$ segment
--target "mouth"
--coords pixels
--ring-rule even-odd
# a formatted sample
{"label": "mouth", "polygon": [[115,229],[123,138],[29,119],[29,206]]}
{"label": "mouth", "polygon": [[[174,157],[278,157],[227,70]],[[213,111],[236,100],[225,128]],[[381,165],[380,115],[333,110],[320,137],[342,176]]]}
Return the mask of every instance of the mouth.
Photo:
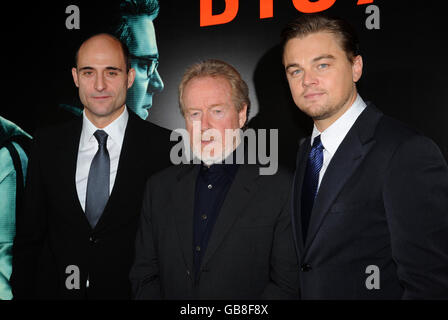
{"label": "mouth", "polygon": [[92,99],[99,101],[105,100],[111,97],[112,96],[92,96]]}
{"label": "mouth", "polygon": [[201,140],[201,144],[206,145],[204,144],[208,144],[214,142],[214,137],[212,137],[210,138],[205,140],[203,139]]}
{"label": "mouth", "polygon": [[326,93],[322,92],[311,92],[304,95],[305,100],[306,99],[313,99],[318,98],[324,95]]}

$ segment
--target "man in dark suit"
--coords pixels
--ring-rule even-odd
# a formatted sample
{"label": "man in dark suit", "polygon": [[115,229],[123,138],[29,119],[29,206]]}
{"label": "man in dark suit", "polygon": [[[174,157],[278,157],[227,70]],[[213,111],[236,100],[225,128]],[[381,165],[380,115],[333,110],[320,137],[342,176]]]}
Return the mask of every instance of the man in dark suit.
{"label": "man in dark suit", "polygon": [[100,34],[87,39],[77,51],[77,66],[71,70],[84,107],[83,116],[78,120],[43,130],[37,134],[30,159],[23,210],[18,214],[16,235],[13,250],[13,272],[11,281],[14,298],[115,299],[128,299],[132,296],[128,275],[134,256],[133,249],[145,182],[150,175],[168,165],[169,145],[169,132],[141,119],[125,106],[126,92],[133,84],[135,70],[130,68],[128,48],[114,37],[107,34]]}
{"label": "man in dark suit", "polygon": [[225,62],[214,60],[207,60],[191,66],[185,73],[179,88],[180,111],[184,115],[192,149],[198,164],[185,164],[171,167],[155,175],[149,180],[144,196],[141,222],[136,241],[136,259],[130,274],[135,299],[290,299],[297,297],[297,268],[289,214],[290,175],[280,170],[275,175],[260,175],[258,164],[244,164],[237,155],[243,148],[238,135],[232,136],[226,134],[237,131],[245,125],[249,106],[248,87],[236,70]]}
{"label": "man in dark suit", "polygon": [[356,35],[345,21],[320,15],[304,15],[287,25],[283,32],[283,62],[292,95],[297,106],[314,120],[313,134],[301,144],[298,154],[293,193],[293,216],[294,234],[300,269],[300,291],[302,299],[401,299],[448,298],[448,167],[438,147],[429,139],[403,124],[384,115],[370,103],[365,103],[356,91],[356,82],[361,78],[363,62],[357,51]]}

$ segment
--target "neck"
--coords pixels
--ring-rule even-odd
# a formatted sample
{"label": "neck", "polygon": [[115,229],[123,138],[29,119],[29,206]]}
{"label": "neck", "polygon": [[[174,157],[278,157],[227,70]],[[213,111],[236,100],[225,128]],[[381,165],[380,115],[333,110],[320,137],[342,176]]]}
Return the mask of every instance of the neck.
{"label": "neck", "polygon": [[355,89],[352,94],[342,108],[338,109],[335,113],[324,119],[314,120],[314,123],[317,129],[322,133],[344,114],[353,104],[355,101],[357,97],[357,93],[356,89]]}
{"label": "neck", "polygon": [[109,114],[106,116],[100,116],[96,115],[91,112],[86,108],[84,108],[85,114],[86,116],[92,123],[96,127],[100,129],[103,129],[115,120],[124,112],[125,106],[124,104],[123,106],[116,110],[111,114]]}

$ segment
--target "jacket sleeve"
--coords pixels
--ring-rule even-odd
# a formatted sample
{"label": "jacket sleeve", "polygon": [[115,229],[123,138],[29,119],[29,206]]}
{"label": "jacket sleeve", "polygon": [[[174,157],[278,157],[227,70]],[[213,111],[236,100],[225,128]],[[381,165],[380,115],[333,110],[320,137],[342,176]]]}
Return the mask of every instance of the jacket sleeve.
{"label": "jacket sleeve", "polygon": [[152,216],[151,199],[152,195],[151,188],[151,178],[148,182],[144,192],[143,199],[142,210],[140,218],[140,224],[137,232],[135,244],[135,259],[130,274],[130,278],[132,286],[133,298],[138,300],[155,299],[157,300],[162,298],[159,275],[159,268],[156,248],[153,237],[152,222]]}
{"label": "jacket sleeve", "polygon": [[262,295],[262,299],[275,300],[290,300],[299,298],[298,279],[298,266],[291,226],[291,215],[290,204],[291,200],[289,196],[284,203],[275,228],[273,243],[271,254],[270,269],[270,281]]}
{"label": "jacket sleeve", "polygon": [[14,299],[30,299],[35,298],[35,291],[37,267],[38,261],[47,232],[47,221],[46,202],[41,169],[41,161],[40,157],[42,150],[40,150],[40,137],[34,139],[28,166],[24,198],[21,208],[17,213],[16,218],[16,234],[13,245],[12,273],[10,282]]}
{"label": "jacket sleeve", "polygon": [[12,266],[12,245],[15,231],[16,193],[16,178],[14,165],[7,148],[2,148],[0,151],[0,213],[0,300],[12,299],[12,295],[9,282]]}
{"label": "jacket sleeve", "polygon": [[392,256],[397,265],[397,271],[399,279],[404,289],[403,299],[448,299],[448,167],[438,147],[429,139],[422,136],[414,136],[401,144],[397,149],[389,165],[389,169],[383,190],[384,203],[391,236]]}

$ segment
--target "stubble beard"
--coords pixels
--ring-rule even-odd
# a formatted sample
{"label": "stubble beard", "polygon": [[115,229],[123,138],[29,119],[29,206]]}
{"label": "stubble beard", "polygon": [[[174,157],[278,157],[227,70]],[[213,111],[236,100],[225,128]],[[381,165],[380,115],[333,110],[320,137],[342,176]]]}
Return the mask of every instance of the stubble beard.
{"label": "stubble beard", "polygon": [[315,121],[319,121],[323,120],[328,119],[339,113],[342,109],[347,109],[347,105],[352,97],[354,93],[352,95],[351,91],[340,104],[336,104],[329,102],[325,102],[325,104],[321,106],[313,107],[302,110]]}

